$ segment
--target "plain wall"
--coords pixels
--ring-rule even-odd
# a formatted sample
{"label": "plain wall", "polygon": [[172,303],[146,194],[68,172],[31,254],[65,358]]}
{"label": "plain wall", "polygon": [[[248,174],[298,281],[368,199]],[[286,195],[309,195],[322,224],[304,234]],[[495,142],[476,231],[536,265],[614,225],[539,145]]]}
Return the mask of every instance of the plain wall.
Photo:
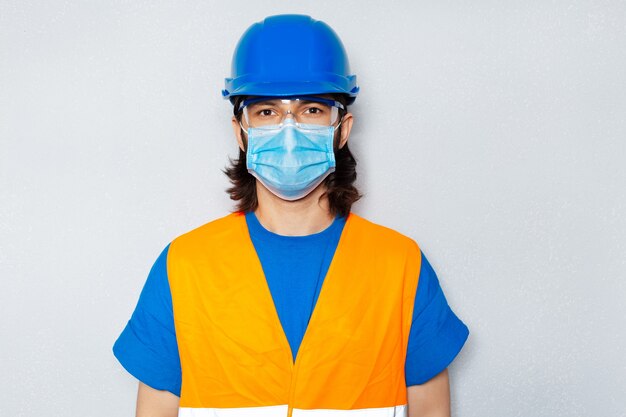
{"label": "plain wall", "polygon": [[626,279],[626,192],[626,3],[618,1],[321,1],[311,2],[253,1],[0,1],[0,416],[133,416],[137,382],[117,362],[110,350],[133,310],[150,267],[162,249],[175,237],[234,209],[224,190],[229,185],[221,170],[238,151],[230,126],[231,107],[220,95],[236,41],[250,24],[276,13],[307,13],[330,24],[343,39],[362,90],[353,108],[355,123],[350,145],[358,160],[358,185],[366,196],[353,207],[354,212],[415,238],[433,264],[450,305],[471,330],[469,341],[450,367],[453,415],[460,417],[626,416]]}

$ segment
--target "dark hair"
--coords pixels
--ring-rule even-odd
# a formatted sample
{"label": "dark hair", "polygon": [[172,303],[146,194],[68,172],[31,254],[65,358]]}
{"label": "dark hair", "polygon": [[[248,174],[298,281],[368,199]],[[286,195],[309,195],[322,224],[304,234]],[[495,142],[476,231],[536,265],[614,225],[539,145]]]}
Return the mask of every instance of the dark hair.
{"label": "dark hair", "polygon": [[[323,183],[326,187],[326,191],[320,198],[327,196],[330,214],[345,217],[350,213],[352,204],[361,198],[361,194],[353,184],[356,179],[356,168],[357,162],[346,143],[340,150],[335,145],[335,158],[336,164],[335,171],[326,177]],[[246,152],[239,149],[238,159],[229,158],[230,165],[223,170],[233,185],[226,190],[232,200],[237,201],[236,211],[245,212],[254,211],[258,205],[258,200],[256,190],[256,178],[248,172],[246,165]],[[241,119],[241,112],[237,112],[240,102],[246,98],[241,95],[234,100],[234,113],[238,121]],[[346,110],[340,110],[340,118],[347,112],[346,97],[339,94],[331,96],[345,106]],[[341,136],[341,125],[337,130],[337,137]]]}

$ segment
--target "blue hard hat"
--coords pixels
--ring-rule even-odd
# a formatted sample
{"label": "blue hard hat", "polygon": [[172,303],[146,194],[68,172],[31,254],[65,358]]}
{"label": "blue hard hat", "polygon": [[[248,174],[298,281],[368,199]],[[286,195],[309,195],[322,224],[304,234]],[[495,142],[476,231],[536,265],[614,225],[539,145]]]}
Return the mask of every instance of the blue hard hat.
{"label": "blue hard hat", "polygon": [[262,22],[255,23],[243,34],[234,51],[231,70],[231,77],[225,79],[225,88],[222,92],[223,97],[230,99],[233,103],[235,97],[244,95],[284,97],[288,96],[338,93],[347,95],[349,105],[353,102],[359,91],[356,81],[356,75],[350,74],[349,64],[346,52],[341,41],[335,32],[324,22],[315,20],[305,15],[278,15],[265,18]]}

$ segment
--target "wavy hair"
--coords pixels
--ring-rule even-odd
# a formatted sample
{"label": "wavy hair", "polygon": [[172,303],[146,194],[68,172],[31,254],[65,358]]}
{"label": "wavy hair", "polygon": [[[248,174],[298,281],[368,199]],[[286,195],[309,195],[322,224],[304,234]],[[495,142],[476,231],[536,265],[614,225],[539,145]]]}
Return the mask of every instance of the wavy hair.
{"label": "wavy hair", "polygon": [[[329,210],[332,215],[346,217],[350,212],[353,203],[363,197],[354,185],[357,176],[356,169],[357,162],[350,150],[347,143],[339,150],[335,142],[334,148],[336,164],[335,171],[327,176],[323,182],[326,188],[320,199],[327,197],[329,205]],[[226,191],[232,200],[236,201],[236,211],[245,212],[254,211],[258,206],[258,200],[256,190],[256,178],[248,172],[246,164],[246,153],[239,148],[239,156],[235,159],[229,158],[229,164],[223,171],[229,179],[232,185]],[[333,99],[342,103],[346,109],[339,112],[341,118],[347,112],[346,97],[340,94],[332,95]],[[241,120],[242,112],[236,110],[241,102],[246,97],[238,95],[234,103],[234,113],[237,120]],[[336,138],[341,136],[341,126],[337,129]]]}

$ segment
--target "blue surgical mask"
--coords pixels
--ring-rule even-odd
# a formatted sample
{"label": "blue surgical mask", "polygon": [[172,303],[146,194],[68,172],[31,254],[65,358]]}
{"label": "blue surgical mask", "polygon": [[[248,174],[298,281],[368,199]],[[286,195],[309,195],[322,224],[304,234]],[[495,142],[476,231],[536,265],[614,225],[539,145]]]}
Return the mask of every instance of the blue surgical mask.
{"label": "blue surgical mask", "polygon": [[297,200],[307,195],[314,189],[331,173],[335,171],[335,161],[333,145],[335,127],[331,126],[322,126],[298,124],[291,118],[285,118],[281,125],[252,128],[248,128],[247,161],[248,171],[273,193],[284,200]]}

